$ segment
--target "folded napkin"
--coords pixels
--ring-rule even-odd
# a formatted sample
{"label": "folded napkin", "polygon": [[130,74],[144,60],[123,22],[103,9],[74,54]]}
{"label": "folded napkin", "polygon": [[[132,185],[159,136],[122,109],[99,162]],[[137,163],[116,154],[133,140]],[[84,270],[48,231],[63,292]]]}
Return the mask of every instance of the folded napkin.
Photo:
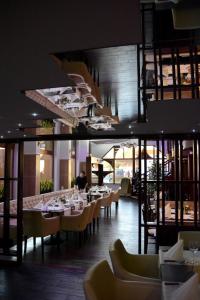
{"label": "folded napkin", "polygon": [[171,300],[199,300],[200,298],[200,292],[198,278],[198,274],[194,274],[190,279],[185,282],[178,288],[174,291],[172,295]]}
{"label": "folded napkin", "polygon": [[164,254],[164,259],[174,260],[179,261],[183,260],[183,240],[179,240],[177,243],[166,252]]}
{"label": "folded napkin", "polygon": [[163,264],[166,260],[183,261],[183,240],[179,240],[175,245],[171,247],[168,251],[164,252],[161,249],[159,252],[159,264]]}

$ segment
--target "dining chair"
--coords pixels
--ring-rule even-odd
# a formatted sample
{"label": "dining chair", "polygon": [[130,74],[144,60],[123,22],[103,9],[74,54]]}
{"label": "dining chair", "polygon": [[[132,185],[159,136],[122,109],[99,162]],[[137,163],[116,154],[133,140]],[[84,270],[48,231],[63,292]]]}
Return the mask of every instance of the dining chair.
{"label": "dining chair", "polygon": [[95,234],[95,231],[96,225],[98,230],[99,226],[99,219],[101,207],[101,198],[97,198],[99,199],[96,199],[96,203],[93,216],[93,231]]}
{"label": "dining chair", "polygon": [[116,209],[118,209],[118,207],[120,195],[119,189],[115,191],[113,191],[112,200],[112,202],[114,202],[116,206]]}
{"label": "dining chair", "polygon": [[51,235],[57,234],[57,238],[58,244],[59,246],[59,236],[58,236],[60,229],[60,219],[58,216],[45,218],[40,210],[24,210],[23,213],[23,225],[24,243],[25,241],[24,248],[24,254],[26,254],[27,248],[27,240],[29,237],[33,237],[34,251],[36,248],[36,238],[39,237],[41,238],[41,240],[42,260],[44,260],[44,237]]}
{"label": "dining chair", "polygon": [[88,205],[84,207],[83,211],[79,214],[72,215],[68,216],[61,216],[61,230],[67,232],[77,232],[79,235],[79,246],[81,246],[83,237],[83,233],[86,231],[89,220],[91,210],[91,206],[89,203]]}
{"label": "dining chair", "polygon": [[111,211],[112,197],[112,193],[113,193],[112,191],[109,195],[105,196],[102,198],[101,199],[101,206],[104,210],[104,216],[108,217],[110,216],[111,218]]}
{"label": "dining chair", "polygon": [[156,300],[161,300],[161,284],[157,283],[138,282],[124,281],[114,276],[108,263],[105,259],[92,267],[88,270],[83,282],[85,295],[87,300],[132,300],[145,300],[149,299]]}
{"label": "dining chair", "polygon": [[88,225],[90,236],[92,233],[92,229],[94,214],[96,204],[96,200],[94,200],[90,202],[90,211],[88,221]]}
{"label": "dining chair", "polygon": [[121,279],[126,280],[136,281],[155,282],[160,282],[159,275],[159,271],[158,262],[159,258],[157,254],[153,255],[145,255],[131,254],[127,252],[123,244],[119,238],[114,243],[110,245],[109,252],[114,272],[115,276]]}
{"label": "dining chair", "polygon": [[198,247],[200,247],[200,231],[193,231],[189,230],[187,231],[180,231],[178,234],[178,240],[183,240],[183,248],[185,249],[189,249],[191,245],[191,244],[195,242],[197,245],[198,243]]}

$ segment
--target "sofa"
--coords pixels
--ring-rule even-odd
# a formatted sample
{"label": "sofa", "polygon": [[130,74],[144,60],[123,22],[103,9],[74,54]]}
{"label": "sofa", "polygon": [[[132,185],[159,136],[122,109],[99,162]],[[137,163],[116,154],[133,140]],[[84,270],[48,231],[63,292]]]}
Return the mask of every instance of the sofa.
{"label": "sofa", "polygon": [[[51,198],[56,197],[61,197],[67,195],[71,196],[72,195],[74,190],[72,189],[67,189],[65,190],[61,190],[48,193],[44,194],[26,197],[23,198],[23,209],[31,209],[35,207],[40,201],[43,201],[44,203],[48,202]],[[11,200],[10,203],[10,214],[12,215],[16,215],[17,213],[17,200]],[[2,201],[0,204],[0,214],[2,214],[4,210],[4,204]]]}

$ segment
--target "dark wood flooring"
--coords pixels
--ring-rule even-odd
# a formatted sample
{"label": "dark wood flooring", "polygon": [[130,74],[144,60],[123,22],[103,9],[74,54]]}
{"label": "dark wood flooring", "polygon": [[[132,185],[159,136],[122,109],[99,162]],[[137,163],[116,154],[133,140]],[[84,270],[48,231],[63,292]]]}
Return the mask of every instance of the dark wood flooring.
{"label": "dark wood flooring", "polygon": [[30,240],[28,244],[28,248],[26,257],[22,266],[16,267],[1,268],[0,273],[0,300],[6,300],[10,299],[19,300],[80,300],[85,299],[82,287],[82,282],[86,271],[91,265],[100,260],[107,258],[109,261],[109,255],[108,251],[109,245],[114,239],[119,238],[123,241],[128,251],[137,253],[138,249],[138,208],[136,200],[129,198],[120,199],[118,211],[115,210],[115,205],[112,206],[112,217],[106,220],[103,213],[100,222],[99,232],[92,236],[79,248],[71,235],[68,240],[63,242],[58,250],[56,246],[45,245],[45,260],[42,264],[41,257],[41,251],[40,242],[38,238],[36,253],[32,251],[32,241]]}

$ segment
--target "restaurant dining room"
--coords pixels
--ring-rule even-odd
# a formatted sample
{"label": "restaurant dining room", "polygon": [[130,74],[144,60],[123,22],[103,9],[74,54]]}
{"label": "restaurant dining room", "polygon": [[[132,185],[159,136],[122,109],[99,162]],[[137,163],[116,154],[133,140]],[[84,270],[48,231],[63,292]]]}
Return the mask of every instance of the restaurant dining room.
{"label": "restaurant dining room", "polygon": [[1,33],[0,60],[1,105],[0,114],[0,300],[120,300],[200,300],[200,91],[200,4],[198,0],[133,0],[116,1],[112,0],[92,1],[23,1],[8,1],[2,3],[0,13],[0,29]]}

